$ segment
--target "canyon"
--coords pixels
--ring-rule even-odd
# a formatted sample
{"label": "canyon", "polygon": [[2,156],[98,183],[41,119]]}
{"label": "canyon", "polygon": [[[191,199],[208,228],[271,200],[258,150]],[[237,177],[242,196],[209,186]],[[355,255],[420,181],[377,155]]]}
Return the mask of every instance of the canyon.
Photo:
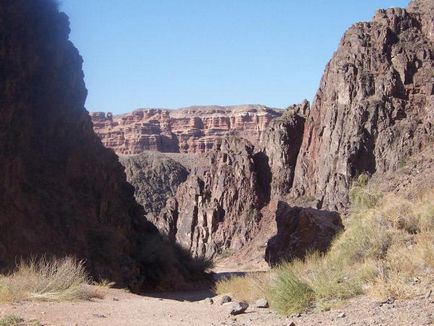
{"label": "canyon", "polygon": [[[0,237],[0,298],[12,304],[1,303],[0,324],[17,313],[33,324],[157,324],[202,325],[211,323],[280,325],[309,324],[431,324],[433,320],[433,253],[434,115],[434,1],[412,0],[407,8],[378,9],[371,22],[356,23],[348,29],[327,66],[314,99],[277,110],[263,105],[197,106],[179,109],[140,109],[122,115],[100,112],[88,113],[85,108],[86,91],[81,56],[69,38],[69,20],[53,0],[0,0]],[[86,288],[106,289],[86,302],[51,302],[31,286],[29,300],[9,299],[5,280],[12,277],[20,260],[71,257],[81,261],[89,278],[84,281]],[[240,274],[238,291],[243,292],[246,284],[258,287],[263,297],[277,289],[282,291],[283,300],[308,296],[307,305],[294,315],[285,317],[251,304],[245,314],[230,317],[222,298],[208,291],[224,277]],[[354,189],[376,194],[375,203],[358,211],[352,195]],[[349,239],[342,248],[353,252],[334,260],[332,266],[322,259],[332,252],[341,234]],[[381,287],[391,286],[384,302],[368,297]],[[38,283],[38,273],[29,269],[21,280]],[[291,274],[282,288],[276,286],[281,270]],[[54,270],[45,271],[50,282],[43,290],[50,294]],[[263,272],[289,260],[291,267]],[[363,283],[351,279],[360,266]],[[295,277],[297,265],[306,274],[305,278]],[[71,272],[66,270],[59,283],[67,283]],[[413,292],[408,297],[399,291],[408,286]],[[312,286],[312,280],[318,283],[322,292]],[[108,283],[123,289],[109,289]],[[209,262],[216,263],[211,272]],[[243,301],[230,292],[234,300]],[[172,289],[183,291],[161,293]],[[244,283],[250,278],[257,283]]]}
{"label": "canyon", "polygon": [[0,177],[0,270],[6,272],[14,268],[16,257],[47,254],[57,256],[72,254],[87,261],[86,267],[96,279],[107,278],[138,291],[161,283],[166,275],[177,273],[182,278],[188,274],[185,253],[169,263],[154,250],[176,243],[194,259],[222,259],[229,256],[239,262],[267,260],[272,265],[283,259],[301,258],[309,250],[325,251],[334,236],[342,230],[349,203],[348,192],[355,179],[361,175],[376,179],[395,171],[409,159],[431,147],[434,140],[434,19],[434,3],[426,0],[413,0],[406,9],[396,8],[378,11],[371,22],[354,24],[344,35],[336,52],[326,68],[318,91],[312,103],[305,101],[282,110],[259,105],[221,106],[197,106],[177,110],[143,109],[117,116],[107,113],[89,113],[83,108],[87,92],[84,84],[81,57],[69,38],[69,24],[67,16],[59,11],[54,3],[48,0],[18,1],[4,0],[0,14],[3,37],[0,43],[1,77],[0,166],[4,172]]}
{"label": "canyon", "polygon": [[[218,119],[209,120],[216,112],[216,107],[171,111],[141,110],[114,118],[101,113],[93,113],[94,129],[105,145],[119,154],[136,153],[135,158],[152,155],[147,151],[178,152],[192,155],[182,182],[176,182],[166,194],[151,217],[162,232],[191,252],[194,256],[215,258],[234,253],[238,260],[265,257],[267,252],[281,252],[283,257],[301,257],[308,249],[325,250],[332,237],[342,229],[341,218],[346,214],[349,204],[348,192],[354,180],[360,175],[379,178],[387,172],[397,170],[405,161],[432,146],[434,138],[434,62],[434,40],[433,3],[429,1],[415,0],[406,9],[396,8],[377,11],[371,22],[355,23],[344,35],[335,54],[326,67],[319,89],[312,103],[305,101],[272,115],[268,112],[262,120],[253,114],[250,122],[224,123],[233,119],[235,110],[220,110]],[[154,169],[148,165],[142,167],[142,181],[128,177],[136,189],[136,197],[140,203],[146,204],[147,199],[137,193],[148,193],[145,174]],[[305,246],[290,249],[294,239]],[[160,152],[160,162],[173,159]],[[312,241],[312,230],[322,241]],[[121,159],[128,172],[131,164]],[[280,258],[273,256],[269,263],[276,263]],[[179,121],[180,114],[183,127],[172,121]],[[300,225],[301,229],[293,229],[290,225]],[[140,165],[135,164],[135,171],[141,171]],[[234,130],[230,130],[230,126],[242,126]],[[311,227],[302,227],[303,223]]]}

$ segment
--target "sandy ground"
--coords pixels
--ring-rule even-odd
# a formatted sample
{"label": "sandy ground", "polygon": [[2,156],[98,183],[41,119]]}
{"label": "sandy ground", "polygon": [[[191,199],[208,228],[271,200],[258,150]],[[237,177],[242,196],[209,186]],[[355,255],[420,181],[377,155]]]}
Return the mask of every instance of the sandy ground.
{"label": "sandy ground", "polygon": [[0,305],[0,316],[11,315],[19,316],[27,321],[36,320],[42,325],[96,325],[201,325],[265,325],[288,326],[293,322],[296,326],[305,325],[434,325],[434,294],[409,301],[398,301],[383,303],[364,297],[358,298],[351,301],[345,306],[325,312],[303,314],[299,316],[283,317],[267,309],[261,309],[250,307],[245,314],[234,316],[229,315],[231,304],[220,305],[220,298],[215,296],[213,305],[206,299],[211,295],[206,291],[175,293],[141,296],[135,295],[123,290],[110,289],[105,299],[86,302],[64,303],[24,302],[16,304]]}

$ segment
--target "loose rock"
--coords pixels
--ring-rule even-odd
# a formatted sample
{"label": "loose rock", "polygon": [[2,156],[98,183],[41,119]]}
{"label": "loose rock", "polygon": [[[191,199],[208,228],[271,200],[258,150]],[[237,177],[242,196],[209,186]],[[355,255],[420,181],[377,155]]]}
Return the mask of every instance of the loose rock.
{"label": "loose rock", "polygon": [[224,295],[221,299],[220,304],[222,305],[226,303],[228,303],[232,301],[232,298],[230,296]]}
{"label": "loose rock", "polygon": [[241,314],[245,312],[249,306],[247,303],[243,302],[237,302],[239,303],[234,303],[230,312],[231,315],[237,315]]}
{"label": "loose rock", "polygon": [[210,305],[214,304],[214,302],[212,298],[206,298],[205,300],[204,298],[204,303],[206,303]]}
{"label": "loose rock", "polygon": [[258,308],[268,308],[269,306],[269,304],[267,300],[263,298],[258,300],[257,300],[255,305],[257,309]]}
{"label": "loose rock", "polygon": [[343,312],[339,313],[337,317],[340,318],[345,318],[346,316],[347,315]]}

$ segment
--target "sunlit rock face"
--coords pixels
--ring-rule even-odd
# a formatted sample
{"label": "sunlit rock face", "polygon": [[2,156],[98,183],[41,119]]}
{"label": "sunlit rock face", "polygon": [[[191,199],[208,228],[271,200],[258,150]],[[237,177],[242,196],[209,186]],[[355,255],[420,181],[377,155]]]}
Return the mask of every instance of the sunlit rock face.
{"label": "sunlit rock face", "polygon": [[296,166],[293,191],[294,197],[303,196],[316,198],[319,207],[337,210],[344,208],[348,202],[348,190],[353,178],[363,173],[374,174],[396,169],[403,160],[410,155],[416,153],[433,144],[434,130],[434,78],[433,1],[416,0],[411,2],[408,9],[396,9],[379,10],[370,23],[356,23],[345,34],[336,53],[327,66],[319,88],[306,121],[303,141]]}
{"label": "sunlit rock face", "polygon": [[222,143],[222,139],[228,136],[237,136],[248,140],[253,144],[257,144],[263,133],[273,119],[281,115],[282,111],[257,105],[246,105],[229,107],[211,106],[199,106],[176,110],[158,109],[146,109],[136,110],[131,113],[115,116],[101,112],[91,113],[94,129],[106,147],[111,148],[118,154],[137,154],[148,151],[192,153],[199,153],[208,152]]}

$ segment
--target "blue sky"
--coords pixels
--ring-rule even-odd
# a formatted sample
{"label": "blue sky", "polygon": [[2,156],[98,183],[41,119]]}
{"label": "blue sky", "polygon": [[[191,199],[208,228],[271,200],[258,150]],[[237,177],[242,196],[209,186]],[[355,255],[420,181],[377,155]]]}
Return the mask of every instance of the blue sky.
{"label": "blue sky", "polygon": [[161,107],[174,108],[196,105],[263,104],[274,107],[284,107],[301,101],[305,98],[311,101],[316,91],[325,66],[335,50],[345,30],[355,22],[370,20],[377,8],[406,7],[408,0],[305,0],[301,1],[285,0],[60,0],[60,8],[70,16],[72,32],[70,38],[78,48],[84,60],[85,81],[89,92],[86,106],[89,111],[127,112],[140,107]]}

